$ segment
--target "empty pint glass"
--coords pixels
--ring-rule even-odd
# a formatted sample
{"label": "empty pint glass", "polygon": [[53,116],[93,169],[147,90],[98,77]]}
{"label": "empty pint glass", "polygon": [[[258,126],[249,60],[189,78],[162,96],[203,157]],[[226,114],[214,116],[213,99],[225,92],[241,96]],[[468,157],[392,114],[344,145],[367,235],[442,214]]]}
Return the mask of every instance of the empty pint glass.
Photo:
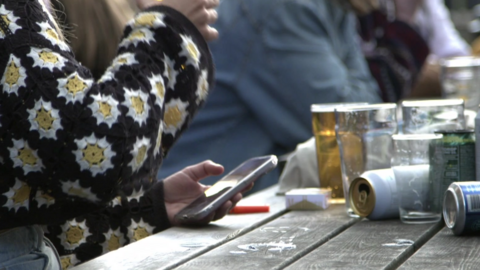
{"label": "empty pint glass", "polygon": [[[335,109],[336,123],[336,136],[340,154],[344,195],[347,199],[351,182],[356,178],[366,171],[390,168],[393,148],[391,136],[397,132],[396,109],[396,104],[392,103],[386,103],[382,104],[377,104],[347,107]],[[357,216],[350,207],[349,199],[345,201],[348,215],[355,217]]]}
{"label": "empty pint glass", "polygon": [[402,102],[403,130],[403,134],[421,134],[432,133],[438,130],[450,130],[465,129],[464,104],[464,99],[446,99],[444,100],[407,100]]}
{"label": "empty pint glass", "polygon": [[331,190],[331,198],[330,203],[344,203],[345,201],[340,164],[340,156],[335,134],[335,108],[361,105],[365,105],[368,103],[328,103],[326,104],[315,104],[311,105],[312,119],[312,126],[316,144],[316,152],[318,167],[319,183],[321,188],[326,188]]}
{"label": "empty pint glass", "polygon": [[440,63],[441,67],[442,96],[447,99],[460,98],[465,100],[465,109],[471,110],[476,112],[480,103],[480,91],[478,91],[478,85],[480,81],[479,73],[480,69],[480,58],[468,56],[464,56],[462,57],[453,57],[441,59]]}
{"label": "empty pint glass", "polygon": [[392,166],[399,196],[399,206],[400,218],[402,222],[411,224],[436,222],[441,219],[441,207],[435,203],[435,194],[436,186],[442,185],[441,179],[432,179],[429,177],[430,173],[430,153],[432,149],[441,139],[443,135],[435,134],[404,134],[392,136],[394,145],[394,152],[392,160]]}

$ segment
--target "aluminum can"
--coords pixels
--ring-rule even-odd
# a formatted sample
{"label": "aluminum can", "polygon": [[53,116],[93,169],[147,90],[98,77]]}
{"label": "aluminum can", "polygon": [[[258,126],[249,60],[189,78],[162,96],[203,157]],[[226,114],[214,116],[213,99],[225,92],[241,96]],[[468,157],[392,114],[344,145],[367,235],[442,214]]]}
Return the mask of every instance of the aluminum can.
{"label": "aluminum can", "polygon": [[459,235],[476,233],[480,233],[480,182],[476,181],[467,181],[465,182],[455,182],[450,185],[444,195],[443,210],[443,217],[446,225],[455,235]]}
{"label": "aluminum can", "polygon": [[350,186],[349,195],[350,204],[354,213],[361,217],[365,217],[371,220],[377,220],[395,218],[399,218],[399,198],[393,171],[390,169],[383,169],[366,171],[361,175],[353,180]]}
{"label": "aluminum can", "polygon": [[434,142],[430,147],[430,177],[429,181],[431,190],[433,205],[441,208],[443,198],[445,192],[451,183],[455,182],[476,180],[475,169],[475,134],[473,130],[457,130],[453,131],[435,131],[436,134],[443,134],[442,139]]}

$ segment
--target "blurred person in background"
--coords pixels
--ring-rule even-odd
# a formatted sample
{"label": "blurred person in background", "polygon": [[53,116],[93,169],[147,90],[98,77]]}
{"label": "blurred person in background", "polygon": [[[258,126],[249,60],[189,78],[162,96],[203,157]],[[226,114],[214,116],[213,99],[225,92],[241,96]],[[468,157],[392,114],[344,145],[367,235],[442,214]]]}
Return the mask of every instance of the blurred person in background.
{"label": "blurred person in background", "polygon": [[[358,18],[358,29],[362,50],[369,66],[370,71],[377,82],[378,83],[383,101],[388,102],[396,102],[410,95],[413,87],[417,82],[422,69],[430,51],[426,42],[417,30],[408,22],[396,16],[395,2],[391,1],[369,0],[349,0]],[[415,3],[411,9],[417,8]]]}
{"label": "blurred person in background", "polygon": [[[464,41],[456,30],[451,20],[447,9],[442,0],[371,0],[367,1],[355,0],[350,0],[359,18],[359,32],[362,39],[362,48],[369,64],[370,70],[377,81],[381,90],[383,100],[389,102],[397,102],[405,98],[416,98],[441,97],[440,72],[439,59],[447,57],[470,55],[469,45]],[[368,1],[376,4],[367,5]]]}
{"label": "blurred person in background", "polygon": [[[449,11],[442,0],[394,0],[396,8],[396,17],[412,25],[420,34],[424,39],[428,45],[430,53],[422,70],[418,81],[414,86],[408,98],[437,98],[442,96],[442,87],[440,81],[440,67],[439,60],[442,58],[460,56],[466,56],[471,54],[471,48],[461,36],[456,29],[451,19]],[[387,2],[393,0],[383,0]]]}
{"label": "blurred person in background", "polygon": [[[471,48],[461,36],[456,29],[451,19],[450,14],[443,0],[394,0],[397,7],[397,17],[413,25],[427,42],[430,50],[430,57],[439,58],[458,56],[465,56],[471,54]],[[409,2],[413,2],[413,8],[407,6]]]}
{"label": "blurred person in background", "polygon": [[[280,155],[293,151],[297,144],[312,137],[310,104],[316,103],[363,102],[377,103],[381,101],[377,84],[371,76],[360,48],[356,33],[356,19],[347,1],[339,0],[224,0],[218,8],[219,19],[214,26],[219,31],[219,39],[211,43],[216,69],[215,90],[188,130],[170,151],[159,174],[160,178],[165,177],[185,165],[209,158],[224,165],[226,170],[231,170],[249,157],[271,154]],[[278,182],[279,171],[277,170],[256,181],[253,191],[260,190]]]}

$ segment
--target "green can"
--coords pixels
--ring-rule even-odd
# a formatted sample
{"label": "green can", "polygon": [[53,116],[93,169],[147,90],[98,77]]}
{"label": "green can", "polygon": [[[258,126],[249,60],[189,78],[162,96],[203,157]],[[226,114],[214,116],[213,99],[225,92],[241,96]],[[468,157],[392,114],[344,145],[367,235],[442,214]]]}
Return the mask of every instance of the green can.
{"label": "green can", "polygon": [[473,130],[459,130],[449,131],[439,130],[434,133],[443,135],[441,139],[435,142],[430,145],[429,155],[430,159],[430,174],[429,179],[431,199],[433,200],[433,207],[438,208],[442,207],[444,194],[451,183],[465,181],[474,181],[476,177],[475,170],[475,134]]}

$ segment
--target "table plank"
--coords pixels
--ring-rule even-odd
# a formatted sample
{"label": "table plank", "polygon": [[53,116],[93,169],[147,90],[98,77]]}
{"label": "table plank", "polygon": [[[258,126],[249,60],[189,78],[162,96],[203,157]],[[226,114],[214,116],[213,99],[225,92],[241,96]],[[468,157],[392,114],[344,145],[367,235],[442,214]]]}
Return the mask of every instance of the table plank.
{"label": "table plank", "polygon": [[187,269],[191,270],[200,269],[221,270],[226,269],[233,270],[237,269],[241,270],[248,269],[280,269],[294,261],[334,237],[360,219],[350,218],[346,214],[344,205],[332,205],[329,209],[322,211],[292,211],[254,230],[211,251],[185,263],[176,270]]}
{"label": "table plank", "polygon": [[239,204],[250,205],[270,205],[270,213],[245,214],[239,215],[228,215],[222,219],[204,227],[188,228],[190,227],[173,227],[164,231],[128,245],[115,251],[106,254],[95,259],[73,268],[75,270],[108,269],[141,269],[145,270],[152,269],[169,269],[179,265],[188,260],[206,252],[228,241],[246,233],[279,216],[288,211],[285,208],[285,197],[276,195],[278,188],[278,184],[262,191],[253,194],[242,199]]}
{"label": "table plank", "polygon": [[411,257],[401,265],[399,269],[434,269],[438,270],[443,269],[479,269],[480,263],[480,238],[477,236],[455,236],[449,229],[445,227],[422,247]]}
{"label": "table plank", "polygon": [[[394,269],[414,253],[416,249],[423,244],[442,228],[443,223],[411,225],[401,223],[399,220],[393,220],[375,221],[363,220],[350,227],[339,235],[300,259],[285,269]],[[408,240],[412,241],[410,244],[402,245],[396,243],[406,242],[402,240]],[[423,269],[418,267],[415,264],[415,269]]]}

